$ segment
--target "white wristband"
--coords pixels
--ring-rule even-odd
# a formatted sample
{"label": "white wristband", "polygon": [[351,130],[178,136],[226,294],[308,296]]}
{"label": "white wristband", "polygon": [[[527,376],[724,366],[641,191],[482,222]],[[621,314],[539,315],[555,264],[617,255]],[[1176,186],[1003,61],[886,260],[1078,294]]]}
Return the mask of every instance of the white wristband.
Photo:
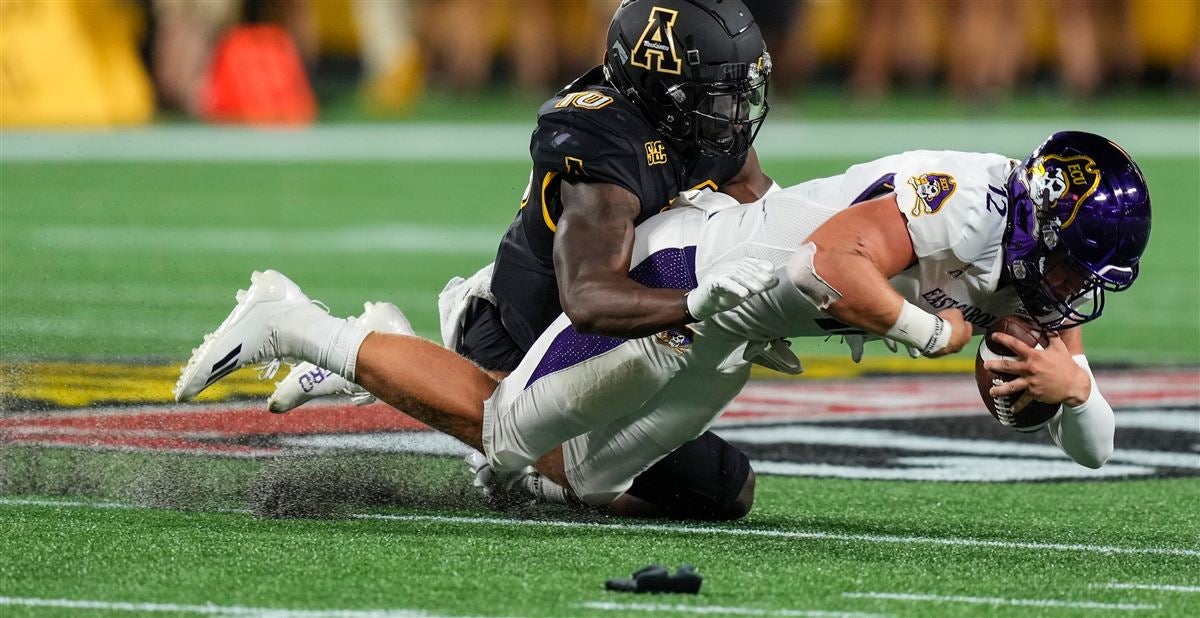
{"label": "white wristband", "polygon": [[938,316],[929,313],[904,300],[897,322],[885,333],[888,338],[905,344],[920,351],[927,356],[947,347],[951,340],[951,330],[950,323]]}

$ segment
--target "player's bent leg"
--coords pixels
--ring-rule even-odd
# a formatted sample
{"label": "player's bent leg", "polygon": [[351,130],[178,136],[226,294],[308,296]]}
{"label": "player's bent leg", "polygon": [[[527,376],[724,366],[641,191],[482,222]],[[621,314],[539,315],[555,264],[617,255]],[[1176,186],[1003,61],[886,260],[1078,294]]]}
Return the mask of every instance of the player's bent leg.
{"label": "player's bent leg", "polygon": [[482,449],[481,434],[484,416],[484,403],[497,390],[497,381],[468,360],[435,343],[412,336],[371,333],[363,342],[357,353],[355,381],[381,400],[440,431],[458,439],[473,448]]}
{"label": "player's bent leg", "polygon": [[391,405],[475,448],[481,448],[480,435],[484,402],[496,389],[497,382],[465,358],[436,344],[411,336],[370,333],[361,325],[331,316],[311,302],[295,283],[276,271],[252,274],[252,287],[237,294],[238,304],[217,330],[206,336],[201,346],[194,350],[174,391],[178,401],[191,399],[212,384],[248,364],[288,358],[309,362],[350,379]]}
{"label": "player's bent leg", "polygon": [[[653,343],[653,338],[630,340],[577,333],[563,314],[537,338],[515,371],[504,380],[486,410],[484,432],[485,454],[496,469],[515,470],[530,464],[563,442],[638,410],[669,380],[682,364],[675,349]],[[693,208],[681,208],[639,225],[634,243],[630,278],[648,287],[687,289],[695,287],[695,246],[705,219],[704,211]]]}
{"label": "player's bent leg", "polygon": [[210,386],[236,370],[251,364],[289,358],[307,360],[344,375],[354,373],[354,353],[368,332],[362,327],[328,315],[326,311],[312,302],[295,283],[277,271],[268,270],[251,274],[251,287],[236,294],[237,304],[217,329],[205,336],[200,346],[194,349],[177,382],[174,393],[177,401],[190,400]]}
{"label": "player's bent leg", "polygon": [[601,427],[640,408],[668,383],[680,365],[678,356],[648,339],[628,340],[581,334],[572,328],[566,316],[560,316],[535,344],[516,371],[502,381],[494,396],[486,403],[483,431],[484,454],[495,468],[504,471],[514,471],[533,464],[567,440]]}
{"label": "player's bent leg", "polygon": [[710,431],[683,445],[656,463],[636,478],[628,491],[614,502],[611,510],[616,515],[634,517],[659,517],[715,521],[736,520],[748,514],[753,507],[756,478],[747,456]]}
{"label": "player's bent leg", "polygon": [[[571,440],[564,445],[565,472],[571,486],[581,501],[595,505],[610,503],[629,490],[637,478],[659,461],[702,434],[743,387],[749,375],[749,364],[741,359],[739,348],[726,357],[726,363],[697,363],[681,371],[641,409],[608,425]],[[731,496],[721,495],[721,507],[728,507],[740,492],[745,480],[735,450],[726,462],[695,447],[675,455],[677,463],[667,470],[683,469],[702,454],[706,457],[698,462],[710,465],[710,478],[734,473],[737,487]],[[699,348],[721,343],[698,337],[686,360],[703,361],[703,354],[693,355]],[[726,453],[723,441],[697,443],[704,447],[712,447],[718,458]],[[696,486],[706,490],[705,485],[698,482]]]}
{"label": "player's bent leg", "polygon": [[[376,399],[368,392],[344,377],[308,362],[303,362],[294,366],[285,378],[279,382],[267,402],[268,410],[274,413],[285,413],[314,399],[340,395],[348,395],[355,404],[362,405],[373,403]],[[347,318],[362,325],[369,331],[411,335],[415,335],[411,325],[397,306],[387,302],[366,302],[364,306],[364,312],[357,318]]]}

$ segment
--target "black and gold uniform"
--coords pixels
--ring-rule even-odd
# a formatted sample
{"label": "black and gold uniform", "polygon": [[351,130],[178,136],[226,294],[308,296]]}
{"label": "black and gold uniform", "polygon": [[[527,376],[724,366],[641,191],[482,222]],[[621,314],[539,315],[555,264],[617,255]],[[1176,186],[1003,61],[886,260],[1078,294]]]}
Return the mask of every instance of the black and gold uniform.
{"label": "black and gold uniform", "polygon": [[534,164],[530,182],[514,221],[503,238],[496,257],[491,290],[497,301],[494,307],[479,301],[470,309],[460,351],[487,370],[512,370],[541,333],[562,312],[552,256],[555,231],[563,208],[559,189],[563,180],[616,184],[636,195],[642,205],[636,224],[664,210],[681,190],[706,187],[717,190],[741,170],[747,155],[722,157],[702,156],[679,151],[671,142],[662,138],[633,104],[606,83],[601,69],[597,66],[541,106],[537,126],[531,138],[530,153]]}
{"label": "black and gold uniform", "polygon": [[[562,313],[553,256],[555,235],[563,208],[560,192],[563,180],[614,184],[636,195],[641,207],[635,225],[664,210],[681,191],[696,188],[722,189],[742,172],[755,137],[769,109],[766,99],[771,63],[759,29],[747,7],[738,0],[622,0],[610,23],[602,66],[590,71],[542,105],[530,147],[533,170],[519,209],[497,252],[491,287],[495,303],[477,298],[467,307],[458,351],[488,370],[512,371],[539,336]],[[747,456],[717,436],[707,432],[673,451],[636,478],[620,508],[623,513],[641,514],[643,502],[659,514],[673,518],[736,519],[748,512],[753,501],[754,478]],[[749,173],[757,184],[767,179],[756,166]]]}

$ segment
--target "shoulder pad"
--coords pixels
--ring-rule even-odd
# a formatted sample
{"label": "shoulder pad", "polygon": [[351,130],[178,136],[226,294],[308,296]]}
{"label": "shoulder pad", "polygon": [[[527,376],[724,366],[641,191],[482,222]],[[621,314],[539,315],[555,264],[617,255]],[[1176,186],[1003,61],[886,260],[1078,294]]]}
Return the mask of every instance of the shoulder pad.
{"label": "shoulder pad", "polygon": [[1003,158],[975,153],[925,152],[907,153],[895,176],[895,189],[897,204],[906,217],[916,254],[920,257],[949,249],[963,261],[972,262],[994,253],[1000,247],[998,234],[1002,233],[1005,221],[1002,206],[991,195],[992,168],[1007,164]]}
{"label": "shoulder pad", "polygon": [[641,167],[646,157],[642,144],[627,128],[620,131],[616,114],[584,112],[551,113],[541,116],[531,139],[530,152],[535,166],[538,170],[557,172],[620,185],[639,195],[642,184]]}

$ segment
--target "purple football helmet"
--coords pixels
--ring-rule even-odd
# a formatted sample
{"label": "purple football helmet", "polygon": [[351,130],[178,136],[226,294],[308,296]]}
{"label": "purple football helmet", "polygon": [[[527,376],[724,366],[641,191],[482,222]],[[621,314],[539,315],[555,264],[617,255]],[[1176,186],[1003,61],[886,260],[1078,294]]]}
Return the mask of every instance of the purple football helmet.
{"label": "purple football helmet", "polygon": [[1151,226],[1150,195],[1142,172],[1123,149],[1101,136],[1082,132],[1060,132],[1053,134],[1012,171],[1008,179],[1009,213],[1004,240],[1004,260],[1006,272],[1029,314],[1047,329],[1063,329],[1100,317],[1104,304],[1104,293],[1126,290],[1138,276],[1140,258],[1147,244]]}

